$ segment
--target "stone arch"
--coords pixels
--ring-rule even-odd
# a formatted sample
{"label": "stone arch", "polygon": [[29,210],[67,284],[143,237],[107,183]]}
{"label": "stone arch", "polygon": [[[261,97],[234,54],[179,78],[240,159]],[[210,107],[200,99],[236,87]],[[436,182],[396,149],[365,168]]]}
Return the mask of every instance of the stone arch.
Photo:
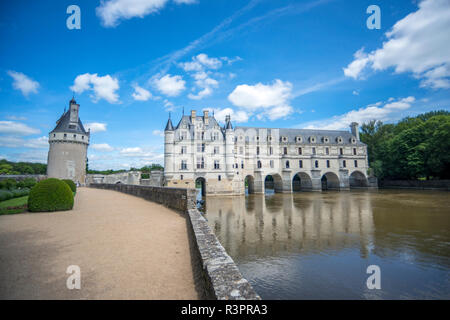
{"label": "stone arch", "polygon": [[295,192],[307,190],[312,190],[312,180],[310,176],[307,173],[303,172],[298,172],[293,176],[292,183],[292,191]]}
{"label": "stone arch", "polygon": [[340,182],[339,177],[334,173],[332,172],[328,172],[324,174],[321,179],[322,185],[322,190],[340,190]]}
{"label": "stone arch", "polygon": [[368,181],[365,175],[360,171],[353,171],[349,177],[349,182],[350,188],[367,188],[368,186]]}
{"label": "stone arch", "polygon": [[201,195],[204,196],[206,195],[206,179],[203,177],[198,177],[195,181],[195,186],[197,190],[199,186],[201,189]]}
{"label": "stone arch", "polygon": [[244,187],[246,191],[245,193],[252,194],[255,192],[254,179],[254,177],[250,175],[247,175],[244,179]]}
{"label": "stone arch", "polygon": [[273,189],[275,193],[281,193],[283,189],[283,183],[282,178],[279,174],[275,173],[266,175],[264,181],[264,190],[270,189],[269,190]]}

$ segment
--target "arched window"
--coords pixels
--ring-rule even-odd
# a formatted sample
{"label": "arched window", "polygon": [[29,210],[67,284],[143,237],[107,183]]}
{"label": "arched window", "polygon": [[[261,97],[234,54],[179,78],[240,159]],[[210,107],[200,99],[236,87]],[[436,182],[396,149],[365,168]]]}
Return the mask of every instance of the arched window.
{"label": "arched window", "polygon": [[261,161],[258,161],[257,166],[258,168],[262,168],[262,164]]}

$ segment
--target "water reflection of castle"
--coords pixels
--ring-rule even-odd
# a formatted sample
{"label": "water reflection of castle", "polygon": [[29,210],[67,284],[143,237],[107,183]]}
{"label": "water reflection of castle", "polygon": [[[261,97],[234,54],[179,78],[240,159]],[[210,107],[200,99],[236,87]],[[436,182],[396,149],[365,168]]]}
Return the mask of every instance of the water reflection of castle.
{"label": "water reflection of castle", "polygon": [[303,193],[301,194],[275,194],[271,196],[253,195],[247,197],[209,198],[206,204],[207,217],[210,225],[228,252],[235,258],[253,255],[259,256],[276,255],[292,252],[314,253],[321,252],[326,254],[327,250],[332,250],[359,247],[362,256],[367,257],[372,239],[374,228],[370,195],[363,193],[350,197],[345,193],[331,193],[325,194]]}

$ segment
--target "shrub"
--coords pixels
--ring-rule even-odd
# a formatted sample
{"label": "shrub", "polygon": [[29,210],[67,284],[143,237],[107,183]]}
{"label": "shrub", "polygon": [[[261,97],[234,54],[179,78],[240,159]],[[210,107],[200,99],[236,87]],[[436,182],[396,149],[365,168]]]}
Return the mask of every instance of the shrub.
{"label": "shrub", "polygon": [[69,210],[73,209],[74,199],[72,191],[67,183],[55,178],[50,178],[41,181],[34,186],[29,193],[28,204],[28,210],[31,212],[40,212],[55,211]]}
{"label": "shrub", "polygon": [[20,188],[31,188],[37,183],[35,178],[25,178],[24,180],[17,183],[17,187]]}
{"label": "shrub", "polygon": [[8,200],[12,198],[13,198],[13,193],[11,191],[7,190],[5,190],[1,189],[0,192],[0,201],[3,201]]}
{"label": "shrub", "polygon": [[24,188],[20,189],[14,189],[9,191],[12,192],[13,196],[13,198],[21,197],[24,196],[28,195],[30,190],[27,188]]}
{"label": "shrub", "polygon": [[0,181],[0,189],[8,189],[8,190],[16,188],[17,183],[16,180],[9,178],[7,179],[3,179],[5,180]]}
{"label": "shrub", "polygon": [[61,181],[63,181],[68,184],[68,185],[74,194],[75,192],[76,194],[76,189],[77,189],[76,185],[72,180],[68,179],[64,179]]}

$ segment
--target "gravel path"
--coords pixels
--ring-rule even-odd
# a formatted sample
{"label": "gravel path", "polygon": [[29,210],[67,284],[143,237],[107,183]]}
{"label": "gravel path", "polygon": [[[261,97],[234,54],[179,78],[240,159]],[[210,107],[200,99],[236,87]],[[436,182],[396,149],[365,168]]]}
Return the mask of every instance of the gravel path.
{"label": "gravel path", "polygon": [[[186,220],[184,216],[162,206],[139,198],[113,191],[85,188],[79,188],[75,200],[75,205],[73,211],[50,213],[34,213],[0,216],[0,299],[199,299],[195,284],[199,276],[194,270],[190,250]],[[65,273],[69,265],[78,265],[81,271],[81,290],[69,290],[66,286],[66,280],[70,275]]]}

